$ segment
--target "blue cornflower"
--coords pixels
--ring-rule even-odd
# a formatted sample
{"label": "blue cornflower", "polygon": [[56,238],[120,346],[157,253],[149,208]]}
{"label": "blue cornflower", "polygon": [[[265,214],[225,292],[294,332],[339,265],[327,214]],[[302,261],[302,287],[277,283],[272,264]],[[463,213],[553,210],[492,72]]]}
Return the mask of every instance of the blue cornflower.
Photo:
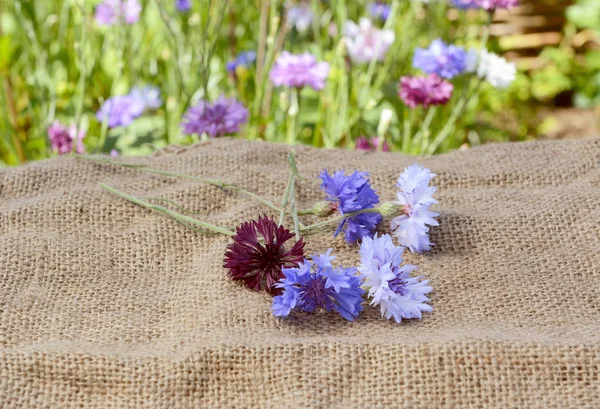
{"label": "blue cornflower", "polygon": [[376,19],[380,19],[385,22],[388,19],[391,12],[391,5],[377,1],[368,5],[368,11],[372,18]]}
{"label": "blue cornflower", "polygon": [[414,55],[413,62],[413,67],[422,70],[427,73],[432,74],[436,74],[444,78],[450,79],[464,72],[466,68],[466,53],[463,48],[452,45],[448,45],[440,39],[435,39],[427,49],[417,48]]}
{"label": "blue cornflower", "polygon": [[283,290],[282,294],[274,297],[272,309],[274,316],[287,317],[293,309],[305,312],[313,313],[320,309],[328,312],[335,311],[347,320],[353,321],[363,309],[362,303],[365,292],[361,287],[362,277],[357,274],[357,268],[332,267],[331,261],[335,259],[331,254],[332,249],[328,249],[326,253],[312,256],[312,260],[305,259],[297,268],[282,268],[285,277],[275,286]]}
{"label": "blue cornflower", "polygon": [[233,73],[235,72],[238,66],[247,67],[251,65],[256,59],[256,52],[252,51],[248,51],[239,53],[235,59],[227,63],[226,66],[227,71]]}
{"label": "blue cornflower", "polygon": [[[327,200],[333,202],[342,215],[351,212],[374,208],[379,202],[379,197],[371,187],[367,178],[368,173],[356,171],[347,177],[342,170],[330,175],[326,169],[321,172],[320,177],[322,181],[321,188],[326,194]],[[361,239],[366,236],[372,236],[376,228],[382,217],[378,212],[358,214],[345,219],[340,223],[335,235],[339,234],[340,231],[344,231],[346,241],[351,244]]]}
{"label": "blue cornflower", "polygon": [[429,170],[415,164],[406,168],[400,176],[397,183],[399,190],[397,193],[397,202],[402,208],[402,214],[394,218],[391,223],[391,228],[400,245],[410,249],[413,252],[419,252],[426,251],[431,249],[431,244],[428,233],[429,231],[429,226],[437,226],[438,222],[434,219],[440,215],[429,210],[430,206],[438,202],[432,197],[437,188],[429,185],[430,181],[435,175]]}
{"label": "blue cornflower", "polygon": [[176,0],[175,3],[177,9],[182,12],[186,12],[190,10],[191,8],[191,0]]}
{"label": "blue cornflower", "polygon": [[429,285],[427,280],[421,280],[421,277],[411,277],[410,273],[418,267],[408,264],[402,265],[404,248],[393,244],[391,237],[387,234],[380,237],[366,238],[362,241],[360,249],[361,263],[359,270],[365,278],[364,286],[368,288],[368,296],[372,298],[371,305],[380,306],[381,314],[387,319],[393,318],[398,323],[407,318],[422,318],[422,312],[432,311],[432,307],[426,303],[430,299],[425,295],[433,290]]}

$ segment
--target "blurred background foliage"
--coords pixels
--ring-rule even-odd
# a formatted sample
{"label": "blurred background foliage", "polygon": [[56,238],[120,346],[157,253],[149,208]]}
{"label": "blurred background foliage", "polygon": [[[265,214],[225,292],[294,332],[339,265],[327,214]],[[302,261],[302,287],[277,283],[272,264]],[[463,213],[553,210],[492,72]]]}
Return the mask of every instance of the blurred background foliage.
{"label": "blurred background foliage", "polygon": [[[99,1],[77,0],[0,0],[0,72],[2,83],[0,98],[0,165],[15,165],[52,156],[47,130],[55,120],[77,125],[86,132],[85,144],[87,152],[141,155],[171,144],[191,144],[200,137],[184,135],[179,127],[183,113],[199,98],[213,100],[222,94],[235,97],[251,110],[250,123],[239,136],[285,142],[285,95],[270,85],[265,72],[257,73],[255,64],[229,73],[225,65],[243,51],[254,50],[268,58],[268,49],[261,50],[261,45],[297,53],[307,50],[332,65],[326,89],[321,94],[307,88],[301,91],[299,142],[319,146],[353,148],[357,136],[375,135],[382,109],[392,109],[395,115],[388,133],[393,149],[414,154],[424,153],[418,144],[402,145],[402,120],[410,114],[397,95],[398,78],[413,72],[411,55],[416,46],[425,47],[436,37],[466,47],[477,45],[487,17],[482,12],[459,12],[442,1],[427,4],[406,0],[398,2],[397,19],[387,23],[397,36],[386,60],[372,74],[367,67],[347,71],[338,28],[347,18],[356,21],[366,14],[365,3],[348,1],[309,1],[317,18],[310,29],[301,32],[285,25],[286,11],[294,2],[279,0],[197,0],[189,13],[177,12],[172,1],[142,0],[143,13],[138,24],[101,27],[94,21],[94,8]],[[491,141],[523,140],[538,137],[553,126],[551,116],[539,118],[539,107],[570,106],[592,109],[600,105],[600,0],[579,0],[565,9],[566,19],[558,44],[543,48],[534,61],[521,64],[516,80],[509,89],[501,92],[485,84],[471,101],[450,136],[438,147],[436,153]],[[95,118],[102,103],[111,96],[126,94],[133,86],[158,85],[165,103],[155,113],[137,118],[130,126],[109,129]],[[442,129],[453,107],[441,107],[430,128]],[[502,44],[502,36],[492,36],[487,47],[500,53],[511,48]]]}

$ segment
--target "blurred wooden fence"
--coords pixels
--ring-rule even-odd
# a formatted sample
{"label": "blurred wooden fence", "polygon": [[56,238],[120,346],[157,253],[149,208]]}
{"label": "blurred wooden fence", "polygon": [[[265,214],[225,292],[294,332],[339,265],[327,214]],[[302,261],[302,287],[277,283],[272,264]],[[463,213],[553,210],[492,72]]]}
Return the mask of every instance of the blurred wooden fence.
{"label": "blurred wooden fence", "polygon": [[568,6],[572,4],[573,0],[521,0],[521,6],[510,10],[499,10],[496,14],[491,30],[492,36],[498,37],[500,46],[505,52],[505,57],[514,61],[518,61],[523,68],[530,69],[537,68],[544,63],[537,58],[538,54],[544,47],[559,45],[563,39],[563,28],[566,22],[565,11]]}

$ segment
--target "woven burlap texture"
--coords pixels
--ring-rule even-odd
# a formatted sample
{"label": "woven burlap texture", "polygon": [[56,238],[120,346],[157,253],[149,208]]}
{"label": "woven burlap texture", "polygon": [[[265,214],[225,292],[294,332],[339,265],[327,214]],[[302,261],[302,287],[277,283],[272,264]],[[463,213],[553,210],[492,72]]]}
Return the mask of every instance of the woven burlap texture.
{"label": "woven burlap texture", "polygon": [[[228,237],[201,235],[167,218],[113,196],[98,187],[100,181],[141,197],[169,197],[191,211],[205,213],[194,217],[230,227],[270,211],[247,197],[216,187],[63,156],[0,172],[0,407],[4,408],[435,408],[600,408],[600,140],[577,141],[498,144],[417,160],[437,173],[439,228],[432,229],[433,252],[407,256],[431,282],[433,312],[399,325],[381,318],[377,309],[368,307],[356,322],[347,322],[334,314],[298,315],[287,321],[271,316],[269,295],[250,291],[229,280],[221,264]],[[220,138],[180,150],[163,151],[151,158],[125,158],[121,160],[202,177],[216,177],[242,185],[275,201],[280,199],[288,178],[287,146]],[[382,201],[395,199],[395,182],[402,169],[417,159],[397,154],[297,147],[298,167],[307,180],[299,182],[299,205],[305,208],[323,199],[317,176],[322,168],[368,171]],[[341,237],[333,238],[334,228],[306,237],[308,254],[333,247],[340,263],[349,267],[359,261],[357,248],[347,246]]]}

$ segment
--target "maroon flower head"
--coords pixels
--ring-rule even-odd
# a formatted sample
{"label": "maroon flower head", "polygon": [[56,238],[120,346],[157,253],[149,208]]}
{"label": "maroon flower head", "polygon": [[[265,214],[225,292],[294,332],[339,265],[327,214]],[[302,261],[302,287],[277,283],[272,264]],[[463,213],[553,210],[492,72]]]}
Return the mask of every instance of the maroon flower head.
{"label": "maroon flower head", "polygon": [[287,241],[293,238],[294,234],[282,226],[278,226],[272,219],[262,215],[257,221],[253,220],[244,223],[236,229],[236,234],[233,238],[233,243],[229,244],[225,253],[224,267],[229,269],[229,274],[233,280],[241,280],[249,288],[258,291],[262,288],[271,293],[278,292],[274,285],[283,277],[282,268],[296,267],[304,258],[304,241],[300,239],[287,249],[284,245]]}

